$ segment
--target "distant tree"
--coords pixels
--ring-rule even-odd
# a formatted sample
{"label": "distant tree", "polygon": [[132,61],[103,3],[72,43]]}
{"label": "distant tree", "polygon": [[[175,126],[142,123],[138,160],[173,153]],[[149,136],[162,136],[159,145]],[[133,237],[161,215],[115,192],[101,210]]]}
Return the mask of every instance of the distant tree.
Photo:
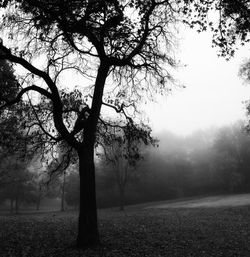
{"label": "distant tree", "polygon": [[65,165],[65,160],[61,159],[62,154],[58,153],[60,154],[57,157],[52,160],[48,166],[48,172],[47,170],[48,175],[47,182],[46,184],[51,187],[53,187],[53,191],[49,193],[54,196],[60,197],[61,201],[60,209],[62,212],[65,211],[65,185],[66,181],[65,181],[67,169],[70,163],[70,161],[66,164]]}
{"label": "distant tree", "polygon": [[58,190],[61,200],[61,212],[65,211],[65,193],[66,179],[69,174],[69,170],[77,163],[77,159],[75,151],[66,144],[64,142],[60,142],[62,143],[58,144],[56,149],[52,156],[50,154],[49,156],[49,160],[50,162],[47,167],[47,178],[48,176],[47,183],[49,184],[52,182],[54,185],[57,184]]}
{"label": "distant tree", "polygon": [[124,126],[114,126],[109,128],[109,132],[107,132],[103,138],[103,149],[104,157],[107,163],[112,166],[110,168],[114,174],[115,180],[119,190],[120,198],[120,210],[124,210],[125,200],[126,187],[133,177],[138,176],[136,169],[139,163],[143,158],[143,148],[147,145],[155,145],[157,141],[150,136],[151,130],[149,127],[141,125],[144,128],[135,128],[132,124],[128,123]]}
{"label": "distant tree", "polygon": [[202,130],[193,133],[193,134],[186,138],[186,148],[188,152],[188,160],[190,161],[192,168],[192,175],[193,179],[190,183],[191,191],[195,194],[199,194],[216,193],[217,184],[215,182],[214,174],[211,168],[211,164],[213,163],[213,159],[215,150],[213,148],[215,139],[218,132],[217,129],[210,129],[203,131]]}
{"label": "distant tree", "polygon": [[[33,201],[33,194],[34,188],[32,184],[32,175],[28,172],[27,168],[27,164],[18,158],[18,156],[13,155],[9,157],[6,157],[4,161],[1,166],[1,167],[4,172],[4,174],[1,179],[2,180],[2,184],[0,192],[2,200],[6,199],[10,199],[10,211],[13,212],[14,208],[16,213],[18,213],[20,204],[21,202],[25,202],[29,203]],[[15,208],[14,206],[15,203]]]}
{"label": "distant tree", "polygon": [[48,194],[48,188],[47,181],[48,181],[47,177],[43,176],[45,175],[40,173],[36,173],[34,174],[33,175],[32,184],[34,189],[33,190],[33,199],[36,205],[36,210],[40,210],[40,206],[41,202]]}
{"label": "distant tree", "polygon": [[66,177],[65,190],[65,200],[68,206],[73,206],[75,210],[76,209],[79,207],[79,193],[80,189],[79,180],[79,174],[75,172],[70,172],[68,176]]}
{"label": "distant tree", "polygon": [[[77,243],[78,247],[86,247],[99,243],[95,194],[95,174],[94,157],[95,137],[100,118],[101,105],[109,107],[119,113],[124,113],[125,120],[146,94],[150,95],[153,89],[159,92],[164,91],[172,78],[167,68],[176,65],[170,54],[172,36],[171,25],[175,23],[174,12],[176,1],[166,1],[152,0],[120,1],[116,0],[100,1],[81,1],[75,0],[65,1],[57,0],[47,3],[40,1],[5,0],[0,2],[0,7],[5,8],[2,18],[2,31],[8,35],[9,40],[4,40],[0,46],[0,58],[23,66],[28,72],[23,85],[16,98],[3,100],[2,109],[18,102],[25,93],[35,92],[41,95],[39,105],[34,99],[30,99],[32,111],[38,122],[32,124],[41,129],[37,131],[45,146],[49,140],[55,144],[63,140],[77,152],[79,160],[80,186],[80,205],[79,226]],[[95,80],[90,83],[89,91],[85,96],[91,95],[90,100],[81,95],[81,91],[67,92],[60,85],[65,81],[61,76],[71,69]],[[110,92],[116,97],[107,102],[103,101],[103,94]],[[33,63],[39,58],[41,64],[39,68]],[[112,84],[109,75],[112,75],[114,79]]]}
{"label": "distant tree", "polygon": [[221,180],[221,185],[223,185],[228,191],[232,192],[246,190],[247,188],[246,184],[250,183],[249,182],[249,174],[248,167],[250,163],[249,161],[250,155],[250,136],[246,133],[245,127],[243,123],[238,123],[233,126],[222,128],[215,141],[213,149],[214,149],[214,154],[213,165],[216,171],[217,178]]}
{"label": "distant tree", "polygon": [[237,172],[237,161],[235,157],[234,159],[235,156],[230,155],[228,151],[219,152],[219,151],[214,153],[213,163],[212,164],[211,168],[214,169],[214,181],[213,181],[217,188],[220,188],[221,192],[227,192],[232,193],[236,192],[237,187],[242,183],[242,179],[241,174]]}

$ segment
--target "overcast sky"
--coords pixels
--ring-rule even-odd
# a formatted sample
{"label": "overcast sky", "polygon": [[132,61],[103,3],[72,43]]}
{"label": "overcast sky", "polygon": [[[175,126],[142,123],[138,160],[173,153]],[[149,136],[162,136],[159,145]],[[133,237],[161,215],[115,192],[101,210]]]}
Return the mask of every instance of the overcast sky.
{"label": "overcast sky", "polygon": [[245,100],[250,99],[250,85],[248,86],[238,77],[239,67],[249,55],[249,51],[247,47],[240,49],[233,60],[227,61],[222,58],[217,57],[216,49],[211,47],[211,36],[207,33],[200,33],[190,30],[186,30],[181,36],[180,45],[177,54],[183,64],[187,66],[178,70],[177,75],[178,79],[186,86],[187,89],[177,90],[171,95],[167,96],[161,98],[158,104],[150,105],[149,112],[151,122],[154,132],[165,130],[169,130],[178,134],[185,135],[189,134],[196,130],[223,126],[234,122],[245,117],[245,110],[243,102]]}

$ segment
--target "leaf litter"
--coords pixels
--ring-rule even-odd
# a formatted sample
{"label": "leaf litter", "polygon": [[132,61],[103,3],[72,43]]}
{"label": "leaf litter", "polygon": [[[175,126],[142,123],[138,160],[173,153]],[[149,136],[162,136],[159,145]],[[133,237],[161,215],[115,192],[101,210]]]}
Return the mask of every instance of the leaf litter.
{"label": "leaf litter", "polygon": [[110,210],[101,210],[99,213],[99,226],[102,242],[101,246],[83,251],[75,248],[74,245],[77,229],[77,214],[72,212],[39,214],[19,215],[14,216],[8,215],[4,216],[0,216],[0,257],[60,257],[95,257],[99,256],[108,257],[123,257],[127,256],[131,257],[135,256],[142,257],[176,257],[211,257],[215,256],[240,257],[250,257],[250,206],[243,207],[218,208],[168,209],[152,209],[121,212]]}

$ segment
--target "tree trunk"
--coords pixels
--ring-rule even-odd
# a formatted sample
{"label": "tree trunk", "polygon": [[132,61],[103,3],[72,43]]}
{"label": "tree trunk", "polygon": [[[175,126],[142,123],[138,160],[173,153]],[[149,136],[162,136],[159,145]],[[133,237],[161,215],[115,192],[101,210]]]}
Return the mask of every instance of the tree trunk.
{"label": "tree trunk", "polygon": [[95,187],[95,176],[94,153],[95,138],[96,130],[100,113],[102,102],[103,91],[106,79],[108,75],[109,69],[109,64],[101,61],[96,79],[94,92],[93,96],[90,116],[88,118],[84,130],[84,138],[81,146],[78,150],[79,162],[80,190],[79,222],[78,229],[77,246],[81,248],[87,248],[96,245],[100,244],[97,220],[96,190]]}
{"label": "tree trunk", "polygon": [[83,152],[79,152],[79,164],[80,186],[80,197],[79,216],[78,233],[77,242],[77,246],[81,248],[87,248],[96,245],[100,244],[97,220],[96,192],[95,189],[95,170],[94,161],[92,156],[88,154],[94,150],[92,149],[87,149]]}

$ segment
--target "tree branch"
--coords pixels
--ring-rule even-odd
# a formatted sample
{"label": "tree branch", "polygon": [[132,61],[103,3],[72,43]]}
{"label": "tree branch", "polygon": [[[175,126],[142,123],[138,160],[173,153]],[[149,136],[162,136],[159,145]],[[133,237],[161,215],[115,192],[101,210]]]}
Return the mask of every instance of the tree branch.
{"label": "tree branch", "polygon": [[123,103],[119,109],[115,106],[104,102],[102,102],[103,105],[109,107],[113,109],[118,113],[121,113],[123,110],[123,105],[124,107]]}
{"label": "tree branch", "polygon": [[0,59],[6,59],[12,62],[17,63],[24,67],[26,69],[30,71],[31,73],[40,77],[44,80],[49,87],[54,97],[56,97],[59,99],[60,99],[59,94],[57,88],[48,74],[41,70],[37,68],[23,58],[21,57],[16,56],[11,53],[10,49],[9,49],[2,44],[0,44],[0,50],[5,54],[0,54]]}
{"label": "tree branch", "polygon": [[52,97],[51,93],[50,93],[44,89],[34,85],[27,87],[21,90],[18,94],[15,99],[11,100],[3,99],[5,102],[5,104],[1,106],[0,105],[0,110],[8,106],[14,105],[15,104],[19,102],[24,94],[32,90],[38,92],[43,95],[50,99],[52,99]]}
{"label": "tree branch", "polygon": [[35,109],[31,102],[31,100],[29,97],[29,102],[30,104],[34,114],[37,121],[37,124],[43,132],[43,133],[53,140],[57,142],[59,142],[59,141],[63,139],[59,137],[57,138],[52,135],[47,131],[45,129],[42,124],[42,122],[41,122]]}
{"label": "tree branch", "polygon": [[[60,134],[61,134],[70,145],[76,147],[78,149],[79,145],[77,141],[74,137],[68,130],[64,124],[62,115],[63,113],[63,109],[61,100],[58,89],[53,81],[47,73],[37,68],[27,61],[21,57],[18,57],[12,54],[10,50],[2,44],[2,41],[0,41],[0,60],[2,59],[6,59],[12,62],[17,63],[21,65],[35,75],[36,75],[43,79],[46,83],[51,91],[51,94],[46,91],[46,96],[49,96],[53,103],[53,113],[55,126]],[[44,91],[40,90],[39,89],[39,93],[43,92],[44,94]]]}

